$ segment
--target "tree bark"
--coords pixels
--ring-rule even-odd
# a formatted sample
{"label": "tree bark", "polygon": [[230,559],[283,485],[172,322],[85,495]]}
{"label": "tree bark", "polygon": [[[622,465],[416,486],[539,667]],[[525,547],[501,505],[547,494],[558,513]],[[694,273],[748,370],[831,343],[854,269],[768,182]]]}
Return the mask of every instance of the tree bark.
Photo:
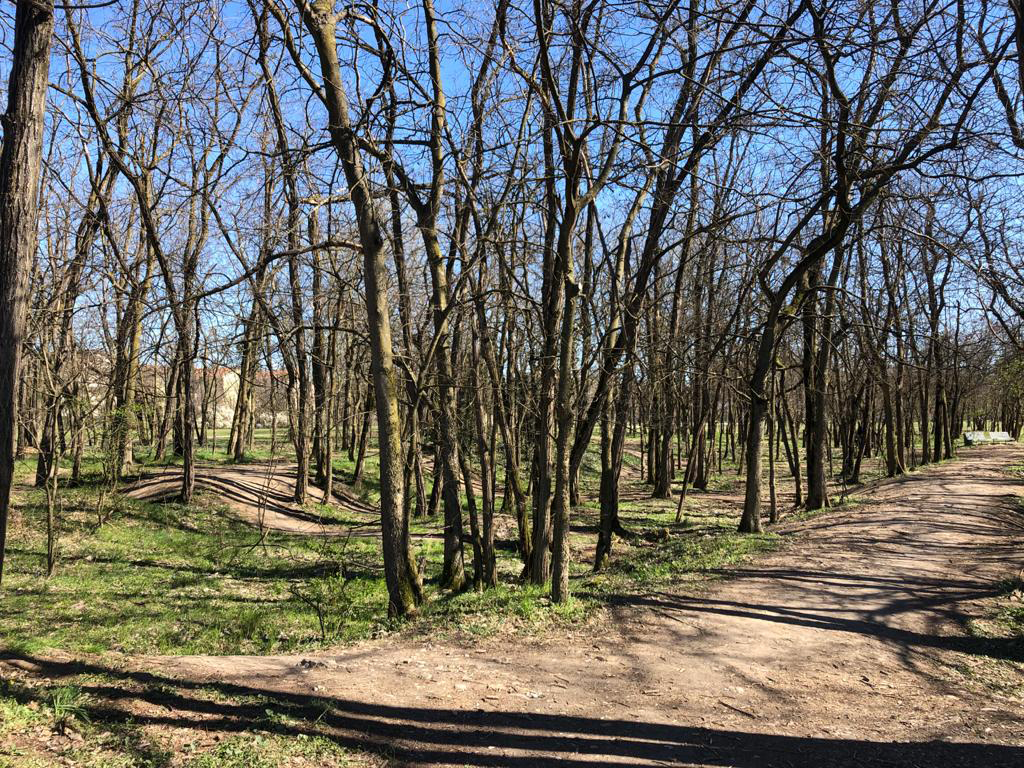
{"label": "tree bark", "polygon": [[317,0],[309,5],[298,3],[304,23],[315,43],[329,118],[330,135],[345,175],[357,221],[363,256],[366,305],[371,354],[371,374],[374,388],[380,452],[380,498],[385,576],[389,594],[389,616],[403,616],[414,613],[422,597],[422,589],[411,553],[403,489],[401,431],[396,374],[393,353],[383,231],[353,131],[337,53],[335,32],[337,20],[330,0]]}
{"label": "tree bark", "polygon": [[54,21],[52,1],[17,2],[6,112],[3,116],[3,141],[0,153],[0,576],[2,580],[8,514],[14,467],[14,438],[17,421],[16,402],[26,310],[28,304],[27,279],[37,246],[38,198],[51,43]]}

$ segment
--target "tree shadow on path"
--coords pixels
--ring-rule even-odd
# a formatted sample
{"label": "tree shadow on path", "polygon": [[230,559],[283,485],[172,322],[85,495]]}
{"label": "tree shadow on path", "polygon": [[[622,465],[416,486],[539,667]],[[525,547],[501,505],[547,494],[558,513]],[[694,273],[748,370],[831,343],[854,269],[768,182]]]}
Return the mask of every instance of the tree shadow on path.
{"label": "tree shadow on path", "polygon": [[681,765],[812,768],[852,768],[856,766],[976,766],[980,768],[1020,768],[1024,763],[1024,748],[983,743],[923,742],[886,742],[857,739],[806,737],[746,732],[676,724],[517,711],[393,706],[329,697],[316,697],[220,682],[181,680],[148,672],[119,670],[97,662],[51,660],[7,652],[0,660],[52,680],[88,675],[99,676],[80,686],[92,699],[89,715],[95,720],[232,733],[260,729],[287,735],[323,735],[344,747],[378,752],[398,765],[531,766],[585,766],[623,764],[646,766]]}

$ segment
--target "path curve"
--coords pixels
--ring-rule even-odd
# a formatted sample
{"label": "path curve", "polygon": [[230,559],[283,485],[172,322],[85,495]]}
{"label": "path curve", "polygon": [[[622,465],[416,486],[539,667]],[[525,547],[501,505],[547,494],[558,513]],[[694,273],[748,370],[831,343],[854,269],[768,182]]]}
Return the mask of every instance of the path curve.
{"label": "path curve", "polygon": [[[236,516],[249,524],[284,533],[318,536],[376,536],[379,532],[379,510],[359,498],[345,486],[336,483],[330,502],[333,507],[359,520],[359,525],[334,523],[304,508],[293,500],[297,471],[297,464],[260,462],[247,464],[196,463],[196,489],[214,494],[227,505]],[[128,497],[148,501],[160,501],[172,498],[180,491],[183,469],[179,466],[167,466],[148,472],[125,492]],[[313,485],[308,485],[310,502],[324,504],[324,490]]]}

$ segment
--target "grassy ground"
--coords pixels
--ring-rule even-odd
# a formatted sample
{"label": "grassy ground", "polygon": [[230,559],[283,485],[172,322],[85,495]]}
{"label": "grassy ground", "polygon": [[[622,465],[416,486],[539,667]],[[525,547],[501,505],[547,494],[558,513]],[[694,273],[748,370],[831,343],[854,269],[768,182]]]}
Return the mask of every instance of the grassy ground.
{"label": "grassy ground", "polygon": [[[114,650],[129,653],[265,653],[366,636],[377,628],[386,593],[376,569],[376,540],[369,539],[334,540],[276,534],[261,538],[259,532],[225,515],[210,498],[202,496],[190,507],[117,498],[102,525],[95,513],[99,485],[88,481],[79,487],[63,490],[57,570],[49,579],[45,577],[45,497],[42,491],[21,487],[12,519],[4,591],[5,612],[0,617],[0,645],[30,651],[52,648],[91,652]],[[436,543],[428,540],[421,545],[429,557]],[[27,481],[24,465],[18,465],[18,478]],[[318,612],[325,616],[322,630]]]}
{"label": "grassy ground", "polygon": [[[174,503],[156,504],[118,497],[107,510],[102,525],[95,513],[99,486],[94,473],[80,486],[62,491],[57,569],[46,579],[45,493],[28,487],[30,462],[20,462],[4,586],[4,611],[0,617],[0,647],[28,652],[56,649],[79,652],[163,653],[167,654],[283,652],[361,639],[394,629],[385,617],[386,595],[375,538],[319,538],[260,532],[226,515],[214,499],[201,494],[189,508]],[[597,505],[585,504],[579,512],[580,527],[574,530],[573,588],[578,598],[565,605],[551,606],[543,589],[515,583],[522,566],[507,542],[500,552],[501,587],[482,593],[442,594],[431,584],[441,560],[438,538],[415,539],[416,557],[424,562],[429,598],[417,629],[485,634],[504,628],[528,629],[585,618],[609,594],[638,589],[721,566],[772,545],[776,537],[735,535],[732,514],[701,505],[694,495],[682,523],[674,524],[675,503],[648,501],[623,503],[622,521],[641,536],[633,543],[619,543],[619,555],[604,574],[590,573]],[[427,520],[414,526],[425,533],[438,533],[440,522]]]}
{"label": "grassy ground", "polygon": [[[1011,658],[995,658],[978,655],[965,657],[950,670],[958,684],[989,690],[1009,698],[1018,700],[1024,696],[1024,687],[1021,683],[1021,673],[1024,669],[1024,663],[1013,658],[1024,658],[1024,569],[1015,577],[1006,579],[1001,585],[996,596],[987,601],[986,608],[983,614],[966,619],[964,629],[972,637],[999,642],[1009,639],[1016,641],[1016,652],[1008,654]],[[1024,480],[1024,464],[1006,468],[1007,473]],[[1024,495],[1017,500],[1021,515],[1024,520]]]}
{"label": "grassy ground", "polygon": [[[1011,636],[1019,639],[1022,649],[1024,649],[1024,570],[1015,578],[1006,582],[1004,591],[1006,599],[997,613],[995,619],[1001,626],[1004,632]],[[1008,472],[1024,480],[1024,463],[1010,468]],[[1024,494],[1017,500],[1023,517],[1024,515]]]}
{"label": "grassy ground", "polygon": [[[129,719],[109,710],[94,692],[117,682],[96,674],[73,675],[70,682],[59,685],[0,680],[0,768],[50,768],[55,765],[84,766],[91,768],[278,768],[282,766],[336,768],[381,765],[379,758],[347,750],[317,732],[294,734],[289,717],[274,711],[271,702],[247,701],[250,708],[262,715],[251,718],[247,728],[239,733],[206,732],[202,730],[164,729],[158,736]],[[161,695],[158,685],[143,693],[153,697]],[[221,695],[211,690],[205,697],[215,700]]]}
{"label": "grassy ground", "polygon": [[1001,586],[1000,594],[989,601],[985,614],[967,620],[965,630],[973,637],[996,642],[1015,641],[1015,651],[1007,655],[1011,658],[992,658],[981,654],[963,657],[952,671],[961,684],[990,691],[1017,701],[1024,696],[1024,686],[1021,682],[1024,663],[1015,659],[1024,658],[1024,581],[1019,577],[1006,580]]}

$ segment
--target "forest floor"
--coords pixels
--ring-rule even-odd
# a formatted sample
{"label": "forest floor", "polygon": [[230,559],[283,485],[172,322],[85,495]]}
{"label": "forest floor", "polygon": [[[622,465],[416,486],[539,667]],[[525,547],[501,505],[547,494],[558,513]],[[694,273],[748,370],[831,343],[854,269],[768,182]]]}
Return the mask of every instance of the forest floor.
{"label": "forest floor", "polygon": [[260,764],[252,758],[215,765],[285,765],[309,758],[322,765],[361,764],[509,766],[559,765],[862,766],[1024,766],[1024,613],[1019,572],[1024,560],[1023,480],[1006,469],[1024,463],[1024,447],[1010,446],[963,450],[959,458],[859,494],[856,506],[782,524],[783,546],[736,567],[719,568],[712,579],[612,598],[589,621],[532,636],[446,637],[433,641],[413,632],[366,640],[341,650],[265,656],[145,656],[7,652],[0,663],[0,676],[14,693],[35,682],[73,682],[90,696],[84,713],[116,736],[119,723],[161,732],[162,753],[147,736],[132,736],[135,765],[179,765],[196,749],[242,750],[241,744],[288,742],[295,755]]}

